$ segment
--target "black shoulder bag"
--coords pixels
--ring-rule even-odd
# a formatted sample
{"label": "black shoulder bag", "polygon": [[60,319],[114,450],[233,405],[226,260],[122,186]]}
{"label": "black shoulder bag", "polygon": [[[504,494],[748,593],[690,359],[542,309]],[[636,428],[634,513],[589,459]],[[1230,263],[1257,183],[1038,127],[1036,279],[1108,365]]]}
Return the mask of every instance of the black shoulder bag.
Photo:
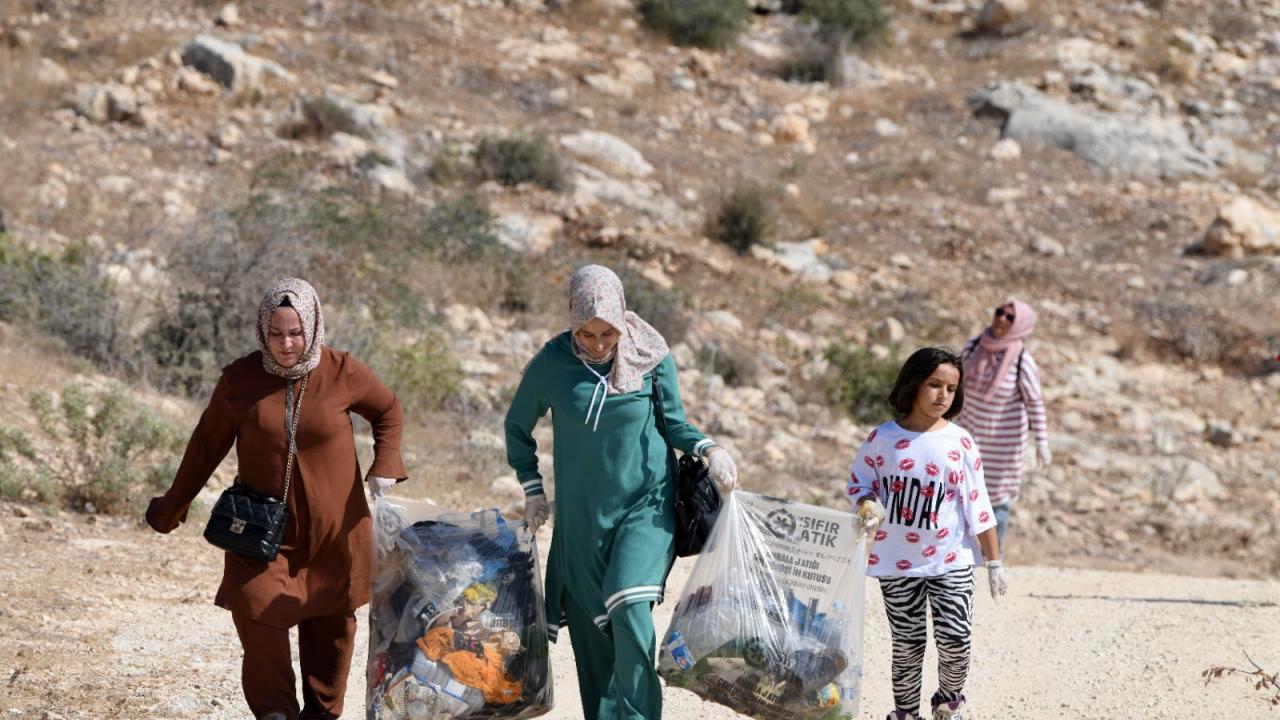
{"label": "black shoulder bag", "polygon": [[[715,523],[722,505],[721,495],[710,477],[707,465],[699,458],[691,454],[683,454],[679,460],[675,480],[674,514],[675,518],[675,550],[678,557],[687,557],[700,553]],[[663,405],[663,397],[656,367],[651,376],[655,409],[659,429],[666,443],[669,455],[674,458],[675,452],[670,442]]]}
{"label": "black shoulder bag", "polygon": [[[204,533],[205,539],[215,546],[245,558],[266,562],[276,559],[282,539],[288,513],[287,503],[293,464],[297,449],[296,440],[297,426],[308,378],[304,377],[300,385],[297,403],[288,426],[288,451],[283,498],[279,499],[262,494],[239,482],[238,473],[232,486],[223,491],[216,502]],[[291,405],[286,397],[286,409]]]}

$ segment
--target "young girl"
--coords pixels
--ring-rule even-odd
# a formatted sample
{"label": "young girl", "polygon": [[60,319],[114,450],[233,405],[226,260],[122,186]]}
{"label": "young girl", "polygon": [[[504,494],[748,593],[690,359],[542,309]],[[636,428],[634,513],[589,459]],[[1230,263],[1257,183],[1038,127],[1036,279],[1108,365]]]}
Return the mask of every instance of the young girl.
{"label": "young girl", "polygon": [[981,460],[970,434],[950,421],[964,406],[962,359],[942,348],[923,348],[910,356],[900,371],[888,401],[898,417],[873,430],[857,453],[846,494],[875,539],[868,562],[868,576],[879,578],[893,641],[892,674],[896,708],[885,720],[918,720],[928,605],[932,609],[935,641],[939,658],[939,689],[931,696],[932,720],[962,720],[965,703],[963,689],[969,667],[974,565],[985,557],[992,598],[1005,593],[1008,584],[1001,566],[992,507],[985,488]]}

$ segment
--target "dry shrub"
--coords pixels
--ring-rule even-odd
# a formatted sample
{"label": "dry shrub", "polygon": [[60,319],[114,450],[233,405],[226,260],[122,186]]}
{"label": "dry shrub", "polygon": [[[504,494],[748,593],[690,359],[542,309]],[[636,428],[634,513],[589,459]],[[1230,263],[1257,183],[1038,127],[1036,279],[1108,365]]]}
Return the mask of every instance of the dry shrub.
{"label": "dry shrub", "polygon": [[1259,31],[1259,25],[1252,14],[1243,10],[1227,7],[1219,7],[1210,15],[1211,36],[1220,43],[1231,41],[1245,42],[1253,39]]}
{"label": "dry shrub", "polygon": [[1148,33],[1136,52],[1136,63],[1137,67],[1147,70],[1169,81],[1180,83],[1185,83],[1194,79],[1197,72],[1197,63],[1194,57],[1178,48],[1174,42],[1172,34],[1162,30],[1154,30]]}
{"label": "dry shrub", "polygon": [[487,137],[481,139],[475,148],[473,159],[480,174],[485,180],[495,180],[504,185],[513,186],[525,183],[532,183],[553,191],[565,190],[566,176],[564,165],[558,154],[543,137],[522,138],[516,137],[503,139]]}
{"label": "dry shrub", "polygon": [[69,89],[45,84],[39,80],[38,75],[41,57],[33,48],[9,48],[0,41],[0,88],[0,119],[8,120],[39,115],[61,102]]}
{"label": "dry shrub", "polygon": [[752,16],[745,0],[640,0],[638,6],[644,25],[651,30],[664,35],[677,45],[700,47],[719,50],[728,47],[746,26]]}
{"label": "dry shrub", "polygon": [[1266,340],[1256,329],[1245,324],[1248,320],[1215,308],[1198,305],[1181,300],[1165,300],[1161,299],[1139,303],[1135,309],[1135,321],[1145,328],[1146,336],[1145,349],[1163,358],[1175,357],[1199,363],[1217,365],[1227,369],[1246,372],[1258,371],[1258,358],[1271,357]]}
{"label": "dry shrub", "polygon": [[740,254],[747,254],[753,246],[768,243],[775,224],[772,208],[762,188],[754,184],[739,184],[720,203],[714,214],[709,219],[709,235],[732,248]]}

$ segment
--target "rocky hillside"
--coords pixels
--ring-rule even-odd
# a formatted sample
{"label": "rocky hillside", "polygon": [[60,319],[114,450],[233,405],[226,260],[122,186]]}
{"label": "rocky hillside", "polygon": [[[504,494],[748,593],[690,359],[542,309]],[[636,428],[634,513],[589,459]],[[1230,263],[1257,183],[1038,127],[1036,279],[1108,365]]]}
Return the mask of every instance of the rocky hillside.
{"label": "rocky hillside", "polygon": [[[924,343],[960,344],[985,326],[992,306],[1014,294],[1040,313],[1031,347],[1044,372],[1056,464],[1029,477],[1014,519],[1012,559],[1260,577],[1280,572],[1280,483],[1277,473],[1280,326],[1280,1],[1107,3],[901,0],[887,4],[885,31],[816,68],[812,58],[827,36],[789,2],[758,1],[743,30],[721,51],[674,45],[625,0],[278,2],[0,0],[0,317],[7,378],[0,401],[11,426],[35,434],[26,394],[77,378],[129,382],[136,396],[189,428],[220,364],[251,348],[250,314],[270,278],[297,273],[313,279],[326,303],[332,343],[368,359],[407,398],[415,491],[445,503],[519,508],[518,487],[504,465],[499,421],[524,361],[564,324],[564,278],[581,262],[605,262],[625,276],[632,304],[673,340],[691,417],[733,450],[748,488],[839,507],[847,463],[881,409],[850,415],[837,392]],[[765,221],[758,236],[725,232],[724,205]],[[6,493],[33,503],[42,493],[19,480]]]}

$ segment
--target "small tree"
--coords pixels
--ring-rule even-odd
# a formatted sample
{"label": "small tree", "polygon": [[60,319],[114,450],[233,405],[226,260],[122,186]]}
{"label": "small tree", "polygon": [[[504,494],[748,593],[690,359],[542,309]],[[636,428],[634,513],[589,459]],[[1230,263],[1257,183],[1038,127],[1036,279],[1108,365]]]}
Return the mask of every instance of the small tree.
{"label": "small tree", "polygon": [[843,59],[851,43],[882,38],[889,22],[880,0],[800,0],[801,14],[812,18],[818,23],[818,34],[830,50],[826,78],[832,86],[844,85]]}

